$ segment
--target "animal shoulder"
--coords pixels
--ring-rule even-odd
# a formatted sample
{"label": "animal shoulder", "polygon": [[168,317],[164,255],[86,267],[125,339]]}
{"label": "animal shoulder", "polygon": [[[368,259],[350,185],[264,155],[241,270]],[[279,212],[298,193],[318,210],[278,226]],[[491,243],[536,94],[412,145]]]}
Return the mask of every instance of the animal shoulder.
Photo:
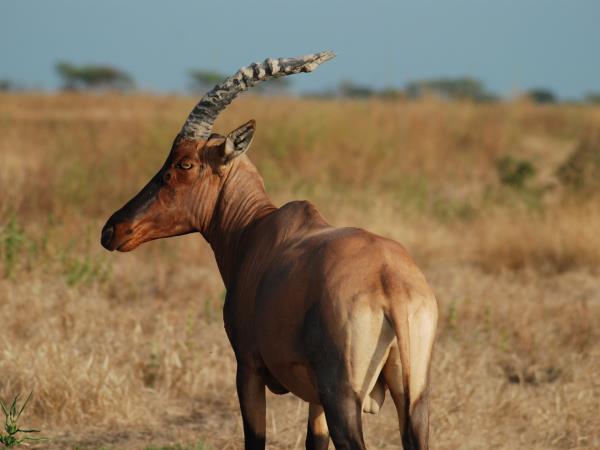
{"label": "animal shoulder", "polygon": [[272,214],[268,221],[270,225],[280,230],[285,230],[285,234],[289,236],[332,227],[326,221],[315,206],[315,205],[308,201],[293,201],[283,205]]}
{"label": "animal shoulder", "polygon": [[326,222],[317,208],[312,202],[305,200],[294,200],[285,204],[279,208],[278,213],[283,217],[288,219],[293,218],[304,221],[314,221],[320,223]]}

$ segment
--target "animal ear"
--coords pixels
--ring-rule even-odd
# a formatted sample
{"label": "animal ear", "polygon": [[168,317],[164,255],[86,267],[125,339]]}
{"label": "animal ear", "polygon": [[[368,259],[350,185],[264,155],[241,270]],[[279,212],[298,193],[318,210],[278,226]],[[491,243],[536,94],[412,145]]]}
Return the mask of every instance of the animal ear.
{"label": "animal ear", "polygon": [[230,133],[227,137],[223,149],[223,161],[225,164],[246,152],[249,148],[253,140],[256,124],[255,120],[250,120]]}

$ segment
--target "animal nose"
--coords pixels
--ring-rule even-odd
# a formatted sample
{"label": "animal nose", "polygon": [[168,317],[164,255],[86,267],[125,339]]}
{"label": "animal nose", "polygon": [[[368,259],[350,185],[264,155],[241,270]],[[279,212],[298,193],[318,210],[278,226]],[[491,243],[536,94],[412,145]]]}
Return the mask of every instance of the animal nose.
{"label": "animal nose", "polygon": [[105,226],[102,231],[101,238],[101,242],[102,246],[109,250],[112,250],[109,246],[110,243],[114,233],[114,227],[112,226]]}

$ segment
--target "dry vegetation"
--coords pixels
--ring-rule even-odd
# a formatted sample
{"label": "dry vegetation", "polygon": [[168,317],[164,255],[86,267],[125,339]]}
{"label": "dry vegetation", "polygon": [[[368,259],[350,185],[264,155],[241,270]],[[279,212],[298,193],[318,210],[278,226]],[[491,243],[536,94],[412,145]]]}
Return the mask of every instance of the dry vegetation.
{"label": "dry vegetation", "polygon": [[[599,180],[573,151],[590,148],[600,127],[600,107],[540,106],[518,102],[483,105],[436,102],[348,102],[244,97],[224,114],[216,128],[225,132],[253,116],[258,122],[258,134],[251,153],[276,204],[295,198],[312,199],[332,223],[358,225],[402,241],[424,269],[439,298],[441,318],[433,366],[432,447],[436,449],[523,448],[600,448],[600,198],[584,179]],[[99,231],[109,214],[131,197],[161,165],[172,140],[195,99],[141,96],[1,95],[0,99],[0,398],[10,400],[15,393],[35,391],[23,421],[52,439],[41,448],[72,449],[139,449],[154,445],[206,443],[213,448],[240,448],[242,433],[234,387],[234,362],[219,317],[224,290],[208,247],[198,235],[148,243],[131,254],[110,254],[99,248]],[[291,396],[269,398],[268,437],[271,448],[288,449],[303,447],[306,406]],[[372,449],[398,448],[399,440],[392,402],[388,400],[380,416],[366,416],[366,435]],[[600,154],[600,145],[585,154],[592,159]],[[565,169],[564,161],[577,161]]]}

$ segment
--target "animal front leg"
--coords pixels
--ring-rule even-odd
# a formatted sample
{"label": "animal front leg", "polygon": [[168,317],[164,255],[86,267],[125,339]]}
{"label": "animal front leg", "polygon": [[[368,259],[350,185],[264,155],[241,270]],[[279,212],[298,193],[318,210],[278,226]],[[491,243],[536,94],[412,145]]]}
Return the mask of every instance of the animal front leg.
{"label": "animal front leg", "polygon": [[307,429],[306,446],[306,450],[327,450],[330,438],[324,411],[322,406],[315,404],[310,404],[309,409],[309,416]]}
{"label": "animal front leg", "polygon": [[264,450],[266,438],[266,409],[265,386],[263,381],[256,371],[239,366],[238,368],[236,380],[238,396],[242,415],[246,450]]}

